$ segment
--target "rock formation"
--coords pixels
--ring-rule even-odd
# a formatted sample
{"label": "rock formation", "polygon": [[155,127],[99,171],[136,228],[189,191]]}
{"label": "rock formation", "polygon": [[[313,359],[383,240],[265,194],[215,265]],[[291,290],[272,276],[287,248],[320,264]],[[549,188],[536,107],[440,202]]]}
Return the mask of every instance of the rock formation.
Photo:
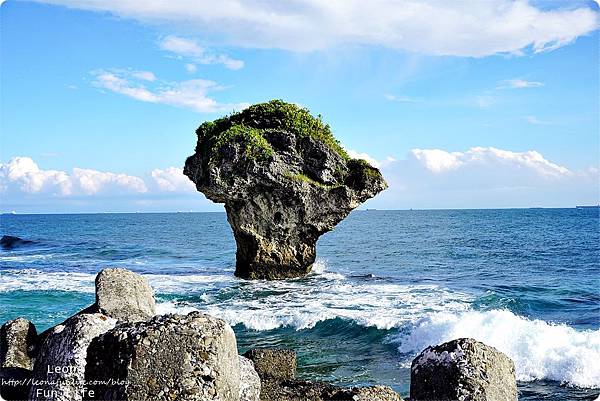
{"label": "rock formation", "polygon": [[329,127],[318,118],[311,116],[307,110],[279,100],[258,104],[225,118],[203,123],[196,132],[198,137],[195,153],[186,160],[184,172],[210,200],[224,204],[237,245],[236,262],[236,276],[253,279],[278,279],[303,276],[309,272],[316,256],[316,242],[322,234],[329,231],[355,208],[387,187],[380,171],[363,160],[351,159],[333,136]]}
{"label": "rock formation", "polygon": [[411,368],[411,380],[410,393],[411,401],[440,400],[481,401],[517,401],[517,390],[514,365],[511,359],[504,354],[494,348],[472,339],[462,338],[432,347],[427,348],[413,360]]}
{"label": "rock formation", "polygon": [[244,356],[253,362],[256,370],[261,377],[266,377],[279,380],[290,380],[296,378],[296,369],[297,365],[296,358],[296,352],[290,349],[270,348],[258,348],[247,351]]}
{"label": "rock formation", "polygon": [[91,308],[93,312],[98,312],[122,322],[133,322],[144,321],[150,318],[156,314],[155,301],[152,289],[147,280],[142,276],[122,268],[105,268],[97,276],[95,281],[96,291],[96,302]]}
{"label": "rock formation", "polygon": [[[193,312],[188,315],[170,315],[158,316],[148,321],[129,324],[122,324],[93,340],[88,350],[87,366],[85,377],[88,382],[100,382],[101,384],[92,387],[96,398],[102,400],[132,400],[139,401],[166,400],[197,401],[217,399],[221,401],[238,401],[240,394],[240,367],[235,336],[233,330],[222,320],[197,312]],[[114,384],[106,385],[102,383],[113,380]]]}
{"label": "rock formation", "polygon": [[86,359],[89,345],[94,338],[112,328],[117,321],[100,313],[76,315],[68,319],[63,323],[52,328],[39,350],[33,371],[33,378],[37,380],[39,384],[31,386],[29,400],[36,401],[80,401],[84,399],[88,399],[88,395],[84,389],[84,373],[86,366]]}
{"label": "rock formation", "polygon": [[4,249],[11,249],[18,246],[32,244],[33,242],[34,241],[25,240],[19,237],[7,235],[5,235],[0,238],[0,247]]}
{"label": "rock formation", "polygon": [[240,401],[259,401],[261,390],[261,380],[255,369],[254,363],[250,360],[242,356],[239,356],[240,370]]}
{"label": "rock formation", "polygon": [[261,380],[261,386],[260,401],[267,401],[401,401],[401,397],[389,387],[383,386],[357,387],[345,388],[332,385],[327,383],[299,380],[295,379],[296,369],[296,354],[292,349],[262,348],[248,351],[244,355],[252,361]]}
{"label": "rock formation", "polygon": [[[0,399],[12,400],[19,399],[26,399],[29,392],[29,387],[24,381],[30,379],[38,344],[36,327],[29,321],[22,318],[18,318],[6,322],[0,329],[0,381],[2,384],[0,387]],[[17,380],[20,382],[9,382],[12,380]]]}

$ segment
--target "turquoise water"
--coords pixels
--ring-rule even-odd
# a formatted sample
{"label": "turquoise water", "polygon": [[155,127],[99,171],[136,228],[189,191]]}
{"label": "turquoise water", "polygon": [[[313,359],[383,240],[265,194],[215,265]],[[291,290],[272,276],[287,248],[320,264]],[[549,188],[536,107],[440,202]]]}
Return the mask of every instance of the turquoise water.
{"label": "turquoise water", "polygon": [[200,310],[225,318],[237,332],[240,351],[250,347],[270,345],[291,346],[299,352],[299,372],[302,377],[345,384],[388,384],[405,396],[408,392],[410,360],[425,346],[463,336],[473,337],[501,349],[515,361],[521,400],[568,399],[595,400],[600,392],[600,222],[597,210],[555,209],[517,209],[511,210],[357,211],[319,241],[315,272],[306,278],[275,282],[245,281],[234,278],[235,244],[224,213],[41,215],[1,215],[1,235],[16,235],[35,242],[14,249],[0,251],[0,320],[23,316],[33,321],[40,330],[55,324],[94,301],[93,279],[100,267],[123,266],[147,276],[155,289],[160,313]]}

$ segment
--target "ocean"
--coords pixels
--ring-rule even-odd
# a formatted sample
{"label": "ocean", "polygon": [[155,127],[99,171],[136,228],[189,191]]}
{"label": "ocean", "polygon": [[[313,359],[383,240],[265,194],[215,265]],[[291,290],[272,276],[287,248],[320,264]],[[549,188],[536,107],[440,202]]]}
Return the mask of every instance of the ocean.
{"label": "ocean", "polygon": [[146,276],[156,291],[159,313],[200,310],[227,320],[236,330],[240,352],[259,346],[282,346],[297,349],[300,377],[348,385],[386,384],[408,397],[411,361],[424,347],[460,337],[472,337],[506,352],[515,362],[521,400],[595,400],[600,394],[600,224],[598,210],[556,209],[505,209],[499,210],[356,211],[318,242],[318,257],[313,273],[302,279],[271,282],[241,280],[234,277],[235,243],[224,213],[29,215],[1,215],[0,233],[34,241],[10,250],[0,250],[0,321],[22,316],[34,322],[39,331],[58,323],[94,301],[94,277],[102,267],[123,266]]}

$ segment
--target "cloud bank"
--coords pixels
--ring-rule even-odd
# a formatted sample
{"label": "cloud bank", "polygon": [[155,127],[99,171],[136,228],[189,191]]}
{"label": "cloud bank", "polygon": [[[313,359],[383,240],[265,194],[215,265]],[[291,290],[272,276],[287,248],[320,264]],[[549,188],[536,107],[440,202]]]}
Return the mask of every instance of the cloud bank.
{"label": "cloud bank", "polygon": [[170,24],[174,27],[182,27],[221,44],[255,48],[276,48],[295,51],[312,51],[339,45],[370,45],[434,55],[481,57],[500,53],[523,54],[530,51],[536,53],[552,50],[566,45],[598,28],[598,13],[589,7],[545,9],[538,8],[525,0],[472,0],[452,1],[430,0],[374,0],[370,1],[356,0],[332,1],[301,0],[290,2],[282,2],[275,0],[225,0],[217,2],[205,0],[180,0],[176,1],[148,0],[143,2],[128,0],[37,0],[41,2],[94,11],[105,11],[123,17],[156,24]]}
{"label": "cloud bank", "polygon": [[569,207],[578,204],[597,204],[600,198],[600,174],[597,166],[591,166],[584,170],[573,170],[546,159],[541,153],[534,151],[517,152],[489,147],[474,147],[462,152],[451,152],[439,149],[412,149],[404,159],[400,160],[380,162],[381,171],[391,187],[369,203],[370,207],[394,209],[417,208],[479,208],[544,206],[545,207]]}

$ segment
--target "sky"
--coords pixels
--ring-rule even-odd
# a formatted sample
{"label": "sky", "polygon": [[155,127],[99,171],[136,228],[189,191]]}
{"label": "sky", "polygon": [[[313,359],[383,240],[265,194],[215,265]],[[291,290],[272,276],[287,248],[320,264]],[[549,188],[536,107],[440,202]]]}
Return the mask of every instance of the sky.
{"label": "sky", "polygon": [[278,98],[301,105],[322,116],[351,155],[364,158],[380,168],[390,187],[362,207],[383,209],[565,207],[600,202],[599,42],[600,4],[591,0],[485,0],[421,0],[327,1],[225,0],[218,2],[198,0],[52,0],[31,2],[7,0],[0,7],[0,212],[26,213],[222,211],[223,207],[207,200],[181,172],[186,158],[194,152],[197,125],[253,104]]}

